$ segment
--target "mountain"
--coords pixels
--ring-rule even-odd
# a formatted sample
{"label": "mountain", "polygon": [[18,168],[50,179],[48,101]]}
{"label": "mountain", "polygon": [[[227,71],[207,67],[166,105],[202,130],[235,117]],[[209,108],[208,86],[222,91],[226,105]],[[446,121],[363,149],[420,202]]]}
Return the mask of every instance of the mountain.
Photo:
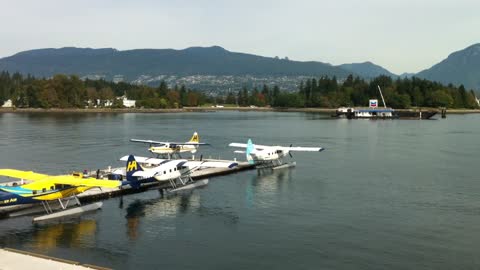
{"label": "mountain", "polygon": [[311,76],[318,76],[325,75],[343,78],[349,75],[349,71],[321,62],[304,62],[260,56],[250,54],[231,52],[217,46],[211,47],[193,47],[181,50],[167,49],[141,49],[121,51],[112,48],[98,49],[68,47],[57,49],[40,49],[21,52],[9,57],[0,59],[0,70],[5,70],[47,77],[60,73],[67,74],[75,74],[80,76],[95,75],[111,79],[116,75],[121,75],[125,80],[132,81],[137,79],[143,75],[151,76],[166,75],[228,75],[279,76],[287,75],[296,76],[300,75]]}
{"label": "mountain", "polygon": [[401,74],[398,76],[401,78],[410,78],[416,76],[416,73],[411,73],[405,72]]}
{"label": "mountain", "polygon": [[374,78],[381,75],[386,75],[391,77],[394,78],[399,77],[386,69],[380,66],[374,64],[368,61],[368,62],[361,63],[343,64],[338,66],[338,67],[356,74],[360,75],[361,77],[368,78]]}
{"label": "mountain", "polygon": [[463,84],[468,89],[480,90],[480,43],[468,47],[462,50],[454,52],[445,59],[444,60],[428,69],[421,71],[415,75],[418,77],[441,82],[447,84],[451,83],[458,86],[458,85]]}

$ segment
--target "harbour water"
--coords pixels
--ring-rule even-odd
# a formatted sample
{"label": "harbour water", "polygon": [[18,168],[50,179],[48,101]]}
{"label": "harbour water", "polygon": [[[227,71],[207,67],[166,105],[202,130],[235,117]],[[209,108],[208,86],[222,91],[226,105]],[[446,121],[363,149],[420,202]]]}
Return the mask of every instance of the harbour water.
{"label": "harbour water", "polygon": [[130,143],[129,138],[177,141],[187,141],[194,131],[198,131],[202,141],[213,144],[200,150],[206,158],[245,159],[226,145],[231,142],[244,142],[251,137],[254,143],[305,146],[321,146],[328,149],[320,153],[293,153],[297,168],[271,172],[247,171],[210,179],[209,186],[176,196],[162,197],[155,191],[104,200],[103,209],[83,216],[33,225],[30,217],[0,220],[0,245],[116,269],[412,269],[476,269],[480,268],[480,181],[478,177],[479,128],[480,115],[451,115],[441,120],[360,120],[330,119],[327,115],[307,113],[243,112],[208,112],[172,114],[88,114],[8,113],[0,114],[0,167],[30,170],[52,174],[122,165],[117,159],[126,154],[148,155],[145,145]]}

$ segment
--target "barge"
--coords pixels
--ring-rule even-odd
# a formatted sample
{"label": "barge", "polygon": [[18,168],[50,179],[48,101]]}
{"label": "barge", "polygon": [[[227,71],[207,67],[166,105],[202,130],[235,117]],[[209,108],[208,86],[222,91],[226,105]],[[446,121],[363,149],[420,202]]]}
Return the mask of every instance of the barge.
{"label": "barge", "polygon": [[375,108],[365,107],[357,108],[345,107],[341,107],[336,110],[332,117],[352,119],[416,119],[429,119],[438,113],[437,111],[433,110],[395,110],[391,108]]}
{"label": "barge", "polygon": [[384,107],[379,109],[377,99],[370,99],[369,103],[369,107],[354,108],[352,107],[342,107],[338,108],[332,116],[339,118],[344,117],[348,119],[414,119],[429,119],[438,113],[434,110],[427,111],[417,110],[395,110],[392,108],[386,107],[386,105],[380,86],[377,86],[382,99]]}

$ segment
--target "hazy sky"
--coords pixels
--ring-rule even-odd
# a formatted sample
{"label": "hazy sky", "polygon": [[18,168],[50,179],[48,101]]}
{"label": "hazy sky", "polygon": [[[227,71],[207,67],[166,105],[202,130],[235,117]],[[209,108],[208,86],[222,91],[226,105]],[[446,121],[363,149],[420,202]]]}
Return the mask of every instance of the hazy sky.
{"label": "hazy sky", "polygon": [[112,47],[120,50],[142,48],[168,48],[181,49],[192,46],[206,46],[219,45],[231,51],[250,53],[265,56],[288,57],[292,60],[313,60],[336,64],[370,61],[380,65],[395,73],[416,72],[428,68],[445,58],[452,52],[480,42],[480,0],[338,0],[334,1],[316,0],[274,1],[267,0],[217,1],[195,0],[140,0],[136,1],[116,0],[18,0],[12,1],[0,0],[0,57],[9,56],[20,51],[39,48],[72,46],[97,48]]}

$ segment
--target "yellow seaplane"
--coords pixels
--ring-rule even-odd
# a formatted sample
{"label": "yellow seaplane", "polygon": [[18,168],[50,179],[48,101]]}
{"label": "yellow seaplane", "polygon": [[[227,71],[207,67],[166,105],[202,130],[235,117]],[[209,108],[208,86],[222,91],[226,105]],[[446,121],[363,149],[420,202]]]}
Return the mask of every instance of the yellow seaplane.
{"label": "yellow seaplane", "polygon": [[[81,205],[77,195],[95,187],[102,188],[112,188],[122,186],[122,181],[105,180],[101,180],[93,178],[86,178],[80,173],[69,175],[62,175],[54,176],[27,171],[16,170],[12,169],[0,169],[0,176],[21,179],[20,185],[14,182],[11,186],[0,185],[0,209],[7,206],[26,204],[42,203],[47,215],[34,218],[34,221],[37,221],[81,213],[98,209],[103,205],[100,201],[89,205]],[[61,209],[58,212],[53,210],[49,203],[52,201],[58,201]],[[67,209],[69,203],[72,198],[79,206],[74,208]],[[23,184],[25,179],[29,183]]]}
{"label": "yellow seaplane", "polygon": [[200,145],[209,145],[206,143],[200,143],[199,135],[195,131],[191,139],[187,142],[166,142],[149,140],[135,139],[130,139],[130,141],[143,143],[150,144],[148,151],[154,154],[157,154],[157,158],[161,156],[169,159],[172,157],[176,156],[181,159],[180,153],[187,152],[191,152],[192,154],[196,153]]}

